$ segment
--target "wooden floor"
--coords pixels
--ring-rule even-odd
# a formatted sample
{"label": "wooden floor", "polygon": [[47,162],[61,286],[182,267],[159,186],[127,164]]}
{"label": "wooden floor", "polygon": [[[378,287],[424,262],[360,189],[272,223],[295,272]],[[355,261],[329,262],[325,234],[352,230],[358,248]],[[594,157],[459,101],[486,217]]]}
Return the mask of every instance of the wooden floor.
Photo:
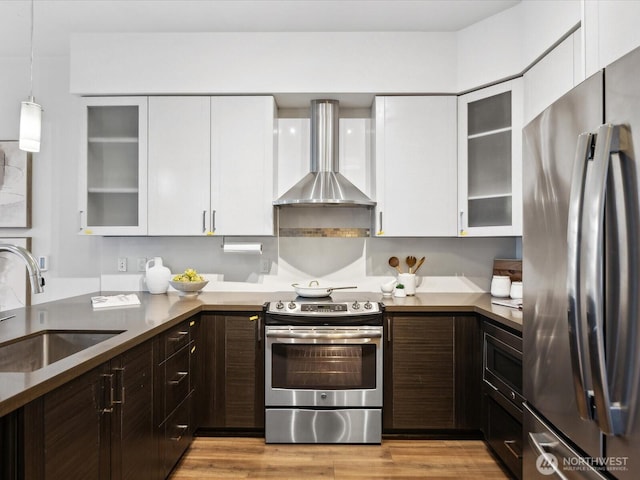
{"label": "wooden floor", "polygon": [[382,445],[291,445],[265,444],[262,438],[243,438],[197,437],[171,476],[169,480],[234,478],[263,479],[414,479],[420,478],[465,479],[505,479],[509,478],[495,461],[482,441],[470,440],[450,441],[428,440],[384,440]]}

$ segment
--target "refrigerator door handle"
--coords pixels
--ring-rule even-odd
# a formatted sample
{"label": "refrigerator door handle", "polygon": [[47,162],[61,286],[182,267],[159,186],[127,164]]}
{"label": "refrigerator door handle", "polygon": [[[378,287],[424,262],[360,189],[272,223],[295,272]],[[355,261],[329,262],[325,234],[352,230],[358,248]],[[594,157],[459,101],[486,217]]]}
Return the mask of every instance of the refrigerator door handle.
{"label": "refrigerator door handle", "polygon": [[587,161],[592,157],[594,136],[590,133],[582,133],[578,138],[572,176],[568,212],[567,239],[568,254],[567,267],[568,319],[569,340],[574,390],[578,412],[581,418],[587,420],[592,419],[591,396],[587,388],[587,348],[584,343],[586,326],[583,319],[583,300],[580,285],[581,235],[583,204]]}
{"label": "refrigerator door handle", "polygon": [[[605,199],[612,153],[618,152],[625,149],[628,143],[628,133],[625,127],[604,124],[598,130],[594,159],[588,173],[585,189],[585,203],[583,214],[582,230],[584,245],[584,258],[586,301],[586,313],[588,328],[588,338],[592,378],[596,411],[596,420],[601,430],[607,435],[621,435],[625,433],[627,408],[631,405],[624,405],[626,399],[620,398],[614,401],[611,392],[621,393],[617,385],[611,385],[608,374],[604,332],[605,302],[604,281]],[[625,268],[629,274],[635,275],[632,268]],[[628,319],[617,319],[619,321],[628,322]],[[608,319],[613,323],[616,319]]]}

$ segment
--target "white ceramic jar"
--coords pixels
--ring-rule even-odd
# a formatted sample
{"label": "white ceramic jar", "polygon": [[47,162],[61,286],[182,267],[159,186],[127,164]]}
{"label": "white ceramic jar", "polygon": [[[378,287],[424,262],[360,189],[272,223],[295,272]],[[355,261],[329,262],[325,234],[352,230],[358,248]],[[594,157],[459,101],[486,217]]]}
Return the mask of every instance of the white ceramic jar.
{"label": "white ceramic jar", "polygon": [[[171,273],[168,267],[163,266],[163,262],[161,257],[155,257],[146,262],[146,269],[145,282],[150,293],[153,294],[164,294],[168,290]],[[151,263],[154,266],[150,267]]]}
{"label": "white ceramic jar", "polygon": [[511,283],[510,276],[493,275],[491,283],[491,295],[494,297],[509,297],[510,295]]}
{"label": "white ceramic jar", "polygon": [[510,297],[513,299],[522,299],[523,297],[523,289],[522,282],[520,281],[515,281],[511,283],[510,292]]}

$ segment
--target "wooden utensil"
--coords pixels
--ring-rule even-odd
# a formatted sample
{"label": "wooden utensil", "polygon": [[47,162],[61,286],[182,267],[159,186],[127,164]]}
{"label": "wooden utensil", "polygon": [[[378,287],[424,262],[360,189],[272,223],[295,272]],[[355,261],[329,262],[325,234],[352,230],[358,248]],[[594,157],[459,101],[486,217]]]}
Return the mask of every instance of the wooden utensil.
{"label": "wooden utensil", "polygon": [[398,258],[394,256],[392,257],[390,257],[388,262],[391,267],[395,268],[398,272],[399,273],[403,273],[399,266],[400,264],[400,262]]}
{"label": "wooden utensil", "polygon": [[412,267],[415,265],[417,260],[416,257],[412,256],[407,256],[406,259],[406,263],[409,268],[409,273],[413,273],[412,271]]}
{"label": "wooden utensil", "polygon": [[416,274],[418,270],[424,262],[426,258],[426,257],[423,256],[418,262],[413,272],[415,274]]}

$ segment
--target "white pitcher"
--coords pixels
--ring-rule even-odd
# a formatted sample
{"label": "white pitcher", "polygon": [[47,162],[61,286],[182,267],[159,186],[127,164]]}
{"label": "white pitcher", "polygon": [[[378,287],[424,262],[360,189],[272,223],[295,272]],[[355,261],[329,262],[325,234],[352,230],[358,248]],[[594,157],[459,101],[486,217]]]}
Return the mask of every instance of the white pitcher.
{"label": "white pitcher", "polygon": [[[171,273],[168,267],[163,266],[162,257],[155,257],[146,262],[146,272],[145,281],[148,289],[151,294],[164,294],[168,290]],[[149,266],[153,263],[153,267]]]}

